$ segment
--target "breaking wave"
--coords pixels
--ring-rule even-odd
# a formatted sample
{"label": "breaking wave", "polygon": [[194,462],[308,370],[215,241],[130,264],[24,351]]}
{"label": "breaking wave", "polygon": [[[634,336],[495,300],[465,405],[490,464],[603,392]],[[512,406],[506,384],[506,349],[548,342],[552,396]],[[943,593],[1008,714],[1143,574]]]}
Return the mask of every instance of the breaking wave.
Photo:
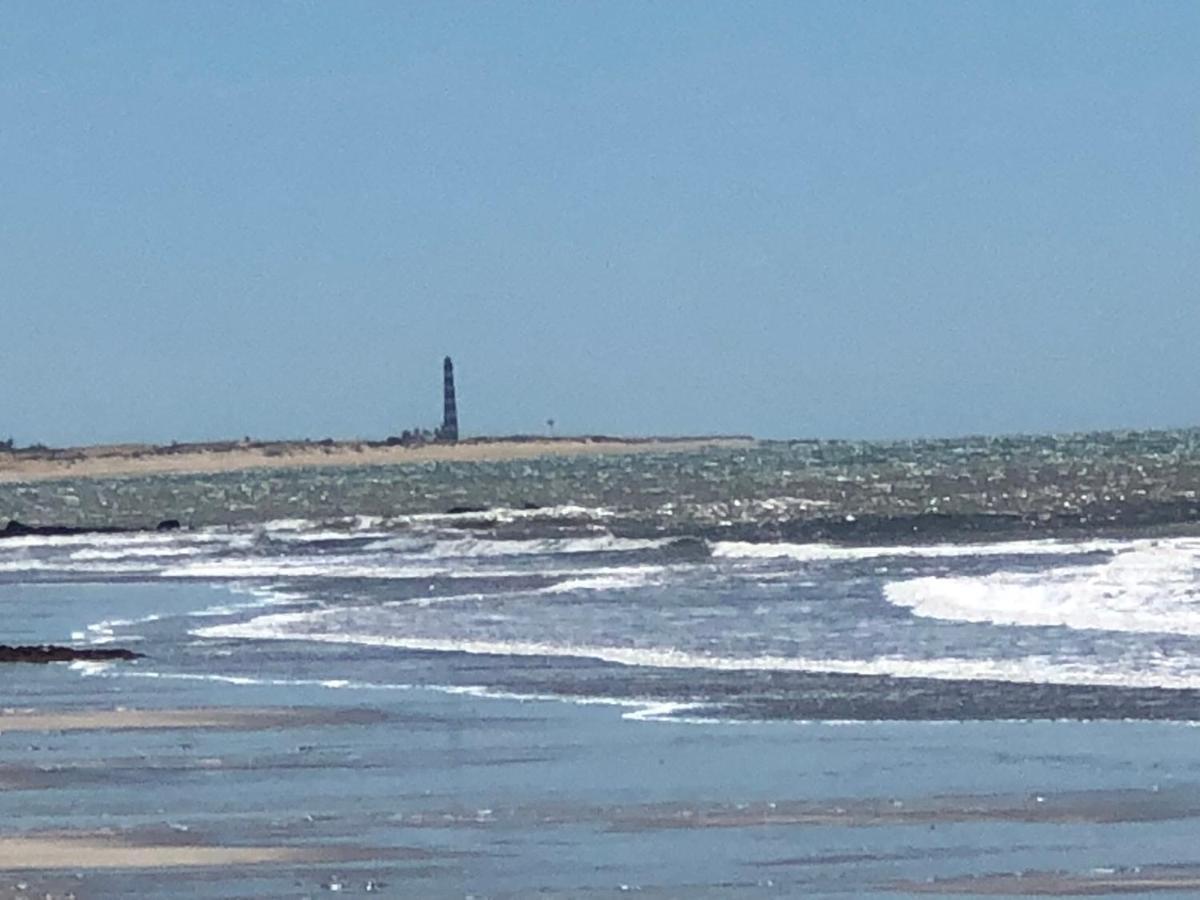
{"label": "breaking wave", "polygon": [[389,647],[403,650],[497,656],[580,658],[633,667],[740,672],[787,672],[879,676],[954,681],[994,681],[1014,683],[1185,689],[1200,689],[1200,667],[1166,657],[1139,661],[1136,671],[1126,665],[1038,656],[1004,659],[948,657],[916,659],[895,656],[853,659],[829,659],[775,656],[718,656],[669,648],[572,645],[532,641],[476,640],[400,636],[364,633],[311,631],[310,627],[319,623],[322,613],[301,612],[262,616],[247,622],[223,624],[194,630],[192,634],[200,638],[270,640],[293,640]]}
{"label": "breaking wave", "polygon": [[482,558],[502,556],[542,556],[585,553],[624,552],[660,549],[673,543],[673,539],[628,539],[605,534],[585,537],[524,540],[516,539],[506,540],[465,537],[434,542],[408,536],[404,536],[373,542],[364,548],[369,551],[396,550],[409,552],[419,550],[426,556],[434,558]]}
{"label": "breaking wave", "polygon": [[924,558],[958,558],[1000,556],[1055,556],[1113,552],[1129,544],[1119,541],[1099,539],[1079,542],[1049,540],[1015,541],[980,544],[944,544],[905,546],[846,546],[823,543],[808,543],[723,541],[714,543],[711,549],[712,557],[722,559],[771,560],[787,559],[803,562],[817,562],[901,557]]}
{"label": "breaking wave", "polygon": [[910,609],[917,617],[1008,626],[1062,626],[1070,629],[1200,636],[1200,540],[1182,539],[1158,542],[1144,541],[1131,544],[1102,564],[1060,566],[1035,572],[1001,572],[979,577],[953,576],[927,577],[894,582],[884,586],[885,596],[892,604]]}

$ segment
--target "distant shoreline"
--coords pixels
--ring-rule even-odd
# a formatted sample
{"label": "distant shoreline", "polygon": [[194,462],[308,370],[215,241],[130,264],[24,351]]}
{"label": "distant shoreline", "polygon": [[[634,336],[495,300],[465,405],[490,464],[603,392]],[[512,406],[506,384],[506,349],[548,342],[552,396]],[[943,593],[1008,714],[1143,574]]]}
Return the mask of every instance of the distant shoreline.
{"label": "distant shoreline", "polygon": [[0,450],[0,484],[73,478],[95,478],[166,474],[208,474],[267,468],[343,467],[399,465],[432,462],[484,462],[551,456],[684,452],[714,447],[748,447],[757,442],[749,436],[614,437],[610,436],[547,437],[517,435],[511,436],[470,438],[451,443],[398,444],[393,442],[340,440],[242,441],[175,443],[169,445],[121,444],[63,448],[34,447]]}

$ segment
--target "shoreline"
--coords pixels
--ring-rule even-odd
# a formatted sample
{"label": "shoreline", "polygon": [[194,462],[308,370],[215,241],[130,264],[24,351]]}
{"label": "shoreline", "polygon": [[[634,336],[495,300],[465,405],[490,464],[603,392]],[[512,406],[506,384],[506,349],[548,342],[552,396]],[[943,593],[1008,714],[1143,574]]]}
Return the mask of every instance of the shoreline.
{"label": "shoreline", "polygon": [[373,711],[359,708],[341,709],[330,707],[307,708],[301,707],[250,708],[229,706],[162,709],[128,709],[0,710],[0,735],[12,733],[41,733],[79,731],[124,731],[156,729],[207,729],[239,731],[374,723],[382,720],[383,716]]}
{"label": "shoreline", "polygon": [[105,870],[149,870],[193,868],[222,869],[235,866],[326,863],[387,858],[391,853],[349,845],[311,846],[268,845],[234,846],[141,841],[113,832],[65,831],[45,834],[0,835],[0,872],[71,872]]}
{"label": "shoreline", "polygon": [[712,448],[752,447],[757,441],[747,436],[652,437],[630,438],[599,436],[567,437],[516,436],[492,438],[472,438],[453,443],[431,443],[411,445],[372,441],[288,441],[191,443],[166,445],[128,444],[64,448],[36,448],[0,451],[0,483],[178,474],[212,474],[271,468],[330,468],[401,465],[435,462],[496,462],[551,456],[609,455],[688,452]]}

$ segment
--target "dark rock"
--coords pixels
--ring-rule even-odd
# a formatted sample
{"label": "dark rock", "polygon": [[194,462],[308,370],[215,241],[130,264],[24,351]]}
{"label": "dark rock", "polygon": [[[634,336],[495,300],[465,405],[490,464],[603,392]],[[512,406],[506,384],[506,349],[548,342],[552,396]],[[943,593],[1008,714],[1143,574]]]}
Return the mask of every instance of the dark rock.
{"label": "dark rock", "polygon": [[[449,508],[444,513],[448,515],[477,514],[493,511],[494,507],[467,505],[460,505]],[[540,510],[544,508],[542,505],[530,502],[523,502],[517,508],[528,511]]]}
{"label": "dark rock", "polygon": [[32,536],[57,536],[96,533],[118,533],[128,530],[115,527],[84,527],[57,525],[29,525],[14,519],[9,521],[3,532],[0,532],[0,536],[7,537]]}
{"label": "dark rock", "polygon": [[0,645],[0,662],[44,663],[57,662],[131,660],[143,657],[143,655],[123,648],[75,648],[53,645],[38,645],[14,646]]}
{"label": "dark rock", "polygon": [[664,554],[673,561],[702,560],[711,558],[711,550],[708,543],[703,538],[692,536],[685,536],[672,540],[664,549]]}
{"label": "dark rock", "polygon": [[[12,518],[0,533],[0,539],[29,536],[60,536],[98,534],[116,534],[135,533],[149,530],[145,528],[110,526],[30,525]],[[167,519],[162,521],[155,527],[160,531],[174,530],[182,527],[178,519]]]}

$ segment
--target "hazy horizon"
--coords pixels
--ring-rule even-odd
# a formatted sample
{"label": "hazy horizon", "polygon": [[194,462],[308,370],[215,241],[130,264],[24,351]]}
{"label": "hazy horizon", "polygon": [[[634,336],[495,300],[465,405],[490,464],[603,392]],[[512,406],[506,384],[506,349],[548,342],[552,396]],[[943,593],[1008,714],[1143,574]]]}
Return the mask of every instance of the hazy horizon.
{"label": "hazy horizon", "polygon": [[[1065,431],[1024,431],[866,436],[822,435],[767,436],[746,432],[612,432],[590,431],[566,432],[556,429],[501,432],[464,432],[459,440],[509,440],[517,438],[569,440],[576,439],[648,440],[707,439],[746,439],[778,443],[799,442],[868,443],[943,442],[1080,436],[1089,434],[1162,433],[1200,430],[1200,423],[1180,425],[1160,425],[1141,427],[1111,427]],[[53,450],[80,447],[133,445],[148,446],[194,445],[228,443],[316,443],[331,440],[339,444],[381,443],[390,438],[399,437],[404,428],[393,433],[381,434],[333,434],[315,435],[293,434],[263,435],[213,435],[182,439],[130,439],[107,441],[86,441],[67,444],[51,444],[41,441],[23,441],[14,439],[14,448],[27,450],[42,447]],[[422,426],[432,435],[436,427]]]}
{"label": "hazy horizon", "polygon": [[1200,6],[1182,2],[856,6],[830,2],[601,5],[128,3],[9,3],[0,15],[0,220],[4,387],[0,392],[0,438],[52,445],[257,438],[383,437],[440,421],[440,358],[455,357],[463,435],[555,432],[622,434],[746,433],[765,438],[881,438],[1187,427],[1199,421],[1200,277]]}

